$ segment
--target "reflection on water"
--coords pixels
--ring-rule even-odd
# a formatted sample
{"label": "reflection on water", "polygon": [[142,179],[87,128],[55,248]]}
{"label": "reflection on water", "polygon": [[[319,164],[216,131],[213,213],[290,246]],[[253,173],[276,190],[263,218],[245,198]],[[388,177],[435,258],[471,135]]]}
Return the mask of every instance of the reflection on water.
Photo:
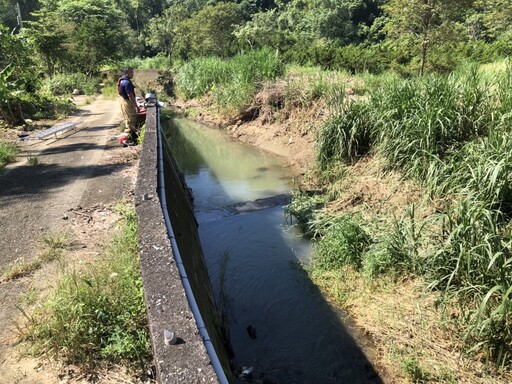
{"label": "reflection on water", "polygon": [[246,201],[250,201],[289,192],[287,177],[283,173],[283,163],[280,158],[266,154],[254,148],[242,145],[238,142],[230,141],[223,132],[207,128],[187,120],[181,119],[172,121],[164,131],[172,146],[173,154],[182,172],[186,174],[187,185],[194,191],[194,206],[197,211],[215,209]]}
{"label": "reflection on water", "polygon": [[229,140],[222,132],[210,129],[185,120],[180,120],[177,125],[169,126],[166,135],[171,141],[171,148],[179,166],[194,194],[196,210],[211,211],[207,220],[200,220],[199,232],[210,276],[219,306],[223,308],[229,327],[237,365],[254,368],[255,375],[272,383],[377,383],[381,382],[361,351],[343,325],[340,314],[329,305],[319,291],[309,280],[301,265],[309,257],[310,243],[299,238],[294,230],[286,225],[282,206],[266,209],[249,211],[245,214],[226,214],[226,206],[289,192],[279,159],[244,145]]}

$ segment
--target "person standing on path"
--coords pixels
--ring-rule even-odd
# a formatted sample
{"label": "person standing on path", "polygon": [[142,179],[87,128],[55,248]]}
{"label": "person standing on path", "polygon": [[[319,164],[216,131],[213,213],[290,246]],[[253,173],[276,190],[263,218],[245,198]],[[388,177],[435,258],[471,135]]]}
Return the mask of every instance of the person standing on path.
{"label": "person standing on path", "polygon": [[135,91],[135,86],[131,80],[134,75],[134,71],[132,67],[127,67],[123,69],[123,75],[118,80],[118,91],[120,98],[120,104],[126,127],[126,128],[130,133],[130,140],[134,143],[138,135],[136,125],[137,123],[137,114],[139,111],[136,100]]}

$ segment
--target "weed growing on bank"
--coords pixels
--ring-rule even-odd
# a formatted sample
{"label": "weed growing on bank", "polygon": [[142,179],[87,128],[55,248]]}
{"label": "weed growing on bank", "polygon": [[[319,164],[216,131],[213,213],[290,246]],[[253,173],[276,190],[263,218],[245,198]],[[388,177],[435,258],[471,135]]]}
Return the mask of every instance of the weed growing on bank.
{"label": "weed growing on bank", "polygon": [[1,142],[0,143],[0,168],[1,168],[15,160],[16,156],[20,151],[16,146],[9,144]]}
{"label": "weed growing on bank", "polygon": [[32,156],[28,156],[27,159],[27,163],[32,166],[37,166],[39,164],[39,160],[38,156],[34,155]]}
{"label": "weed growing on bank", "polygon": [[139,270],[136,219],[134,209],[122,209],[123,221],[121,230],[110,243],[106,257],[82,268],[65,267],[55,289],[45,302],[38,306],[32,314],[28,315],[28,322],[22,338],[29,342],[33,353],[51,358],[58,358],[70,363],[82,366],[86,369],[94,369],[110,363],[120,363],[133,367],[140,367],[150,359],[150,343],[148,333],[142,283]]}
{"label": "weed growing on bank", "polygon": [[43,243],[45,244],[45,248],[42,253],[38,255],[35,259],[28,261],[18,261],[8,267],[1,277],[0,281],[4,282],[14,280],[29,275],[33,273],[44,265],[60,258],[63,251],[68,245],[70,237],[68,233],[46,233],[42,238]]}

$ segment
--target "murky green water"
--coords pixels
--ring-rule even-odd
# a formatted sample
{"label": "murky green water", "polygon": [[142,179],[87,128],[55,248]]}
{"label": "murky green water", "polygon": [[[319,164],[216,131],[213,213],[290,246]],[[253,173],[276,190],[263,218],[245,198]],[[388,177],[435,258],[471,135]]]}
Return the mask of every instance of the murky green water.
{"label": "murky green water", "polygon": [[289,177],[282,159],[231,140],[222,132],[182,119],[177,119],[166,127],[165,132],[171,143],[171,149],[188,185],[192,188],[202,246],[218,304],[223,310],[229,325],[237,367],[252,367],[252,382],[285,383],[379,383],[379,379],[343,324],[340,314],[329,305],[316,287],[311,283],[300,262],[308,259],[311,250],[309,242],[302,239],[293,227],[286,224],[282,200],[273,197],[290,193]]}
{"label": "murky green water", "polygon": [[289,177],[283,172],[284,166],[282,159],[274,156],[266,155],[254,148],[229,140],[224,132],[201,126],[190,121],[185,119],[179,120],[180,128],[167,131],[172,147],[174,156],[182,171],[186,176],[187,183],[194,193],[194,206],[196,211],[208,211],[218,209],[238,203],[265,198],[289,192]]}

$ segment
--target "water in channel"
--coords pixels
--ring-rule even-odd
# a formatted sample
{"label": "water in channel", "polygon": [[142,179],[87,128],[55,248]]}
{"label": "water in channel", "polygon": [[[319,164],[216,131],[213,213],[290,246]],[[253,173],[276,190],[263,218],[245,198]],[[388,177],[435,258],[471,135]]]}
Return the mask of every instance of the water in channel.
{"label": "water in channel", "polygon": [[299,263],[309,258],[310,250],[309,242],[300,238],[293,228],[287,225],[284,214],[285,195],[290,193],[290,178],[282,159],[229,139],[225,133],[181,118],[168,123],[164,130],[179,168],[193,192],[195,209],[203,251],[218,305],[227,319],[237,366],[246,368],[246,381],[272,383],[381,383],[380,379],[345,327],[340,314],[329,305],[319,291],[309,280]]}

